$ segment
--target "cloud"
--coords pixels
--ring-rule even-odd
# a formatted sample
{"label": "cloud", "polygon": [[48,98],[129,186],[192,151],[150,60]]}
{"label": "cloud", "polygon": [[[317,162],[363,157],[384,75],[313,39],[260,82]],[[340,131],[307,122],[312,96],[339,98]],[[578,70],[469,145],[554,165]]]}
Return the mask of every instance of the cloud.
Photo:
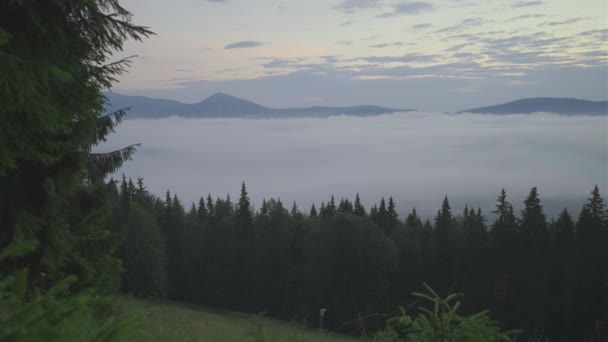
{"label": "cloud", "polygon": [[476,7],[480,6],[480,3],[476,2],[467,2],[465,3],[459,3],[451,6],[448,8],[465,8]]}
{"label": "cloud", "polygon": [[352,59],[355,60],[364,60],[368,62],[377,63],[393,63],[398,62],[402,63],[419,62],[427,62],[434,61],[440,57],[439,55],[431,54],[425,54],[413,53],[400,56],[371,56]]}
{"label": "cloud", "polygon": [[377,38],[382,38],[382,36],[374,35],[373,36],[369,36],[361,38],[360,40],[363,41],[373,41],[379,39]]}
{"label": "cloud", "polygon": [[375,8],[379,6],[382,2],[382,0],[343,0],[338,4],[333,7],[333,9],[339,10],[349,14],[361,10]]}
{"label": "cloud", "polygon": [[464,30],[471,27],[475,27],[483,25],[489,23],[493,22],[493,20],[482,18],[468,18],[462,20],[459,24],[443,28],[434,32],[437,33],[456,32]]}
{"label": "cloud", "polygon": [[[131,161],[125,163],[115,176],[143,177],[149,192],[162,197],[168,188],[188,204],[203,195],[224,196],[228,192],[236,198],[242,181],[247,184],[252,202],[258,209],[263,198],[279,197],[286,202],[296,201],[302,207],[309,208],[313,201],[318,205],[333,194],[337,197],[353,197],[357,191],[367,207],[382,197],[394,196],[401,216],[414,206],[425,216],[433,217],[446,192],[455,211],[459,211],[467,204],[481,207],[489,217],[499,190],[505,186],[511,202],[519,208],[530,187],[538,186],[545,209],[550,218],[567,204],[573,210],[579,210],[590,189],[597,183],[601,191],[608,191],[605,176],[607,172],[605,136],[605,117],[562,117],[545,114],[496,116],[468,114],[456,115],[414,112],[372,117],[332,117],[327,119],[249,120],[172,118],[153,120],[126,120],[104,145],[97,147],[99,152],[113,150],[134,142],[141,142],[142,146]],[[472,96],[476,93],[460,92],[458,96]],[[175,132],[170,139],[166,139],[166,132]]]}
{"label": "cloud", "polygon": [[338,41],[334,44],[338,45],[342,45],[346,46],[354,44],[352,40],[346,40],[344,41]]}
{"label": "cloud", "polygon": [[412,29],[416,30],[420,30],[432,27],[434,25],[431,23],[422,23],[420,24],[416,24],[411,26]]}
{"label": "cloud", "polygon": [[188,69],[184,68],[182,69],[175,69],[176,72],[191,72],[195,71],[192,69]]}
{"label": "cloud", "polygon": [[534,18],[539,18],[546,17],[546,15],[542,14],[526,14],[528,15],[523,15],[506,20],[506,22],[510,22],[527,19]]}
{"label": "cloud", "polygon": [[404,15],[415,15],[425,11],[429,11],[434,9],[434,7],[431,3],[418,1],[412,2],[402,2],[398,3],[393,6],[393,10],[390,12],[383,13],[377,16],[380,18],[390,18],[399,16]]}
{"label": "cloud", "polygon": [[265,43],[254,41],[241,41],[235,43],[229,44],[224,46],[224,49],[232,49],[245,48],[249,48],[261,46],[265,44]]}
{"label": "cloud", "polygon": [[465,47],[471,45],[467,43],[463,43],[465,44],[461,44],[455,45],[445,50],[448,51],[458,51]]}
{"label": "cloud", "polygon": [[222,3],[226,3],[229,1],[225,0],[206,0],[207,2]]}
{"label": "cloud", "polygon": [[478,54],[464,52],[462,53],[457,53],[453,54],[453,57],[460,58],[466,58],[464,59],[473,58],[479,56]]}
{"label": "cloud", "polygon": [[538,25],[539,26],[558,26],[565,25],[569,24],[586,20],[588,18],[582,18],[578,17],[580,18],[573,18],[561,21],[544,22]]}
{"label": "cloud", "polygon": [[395,42],[391,43],[387,43],[377,44],[369,46],[371,48],[380,48],[391,47],[402,46],[405,44],[402,42]]}
{"label": "cloud", "polygon": [[338,24],[338,25],[343,27],[352,25],[355,22],[351,20],[347,20],[349,21],[345,21]]}
{"label": "cloud", "polygon": [[512,6],[514,8],[519,8],[537,6],[541,5],[545,2],[543,1],[517,1],[519,2],[515,2]]}

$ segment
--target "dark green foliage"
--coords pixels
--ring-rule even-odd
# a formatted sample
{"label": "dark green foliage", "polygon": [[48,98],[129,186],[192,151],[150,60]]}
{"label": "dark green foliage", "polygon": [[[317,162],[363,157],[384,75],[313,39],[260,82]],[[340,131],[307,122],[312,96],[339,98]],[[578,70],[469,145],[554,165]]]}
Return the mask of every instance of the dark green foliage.
{"label": "dark green foliage", "polygon": [[364,207],[361,203],[360,197],[358,193],[357,192],[354,204],[354,208],[353,208],[355,216],[356,215],[362,217],[366,216],[366,211]]}
{"label": "dark green foliage", "polygon": [[418,227],[422,227],[422,222],[419,216],[418,215],[415,207],[413,207],[412,211],[408,215],[405,222],[407,226],[414,228]]}
{"label": "dark green foliage", "polygon": [[[451,317],[448,330],[467,340],[478,327],[483,337],[492,339],[502,332],[489,317],[496,318],[507,329],[523,329],[522,338],[546,336],[556,341],[569,341],[605,335],[604,316],[607,307],[603,291],[606,283],[605,253],[597,241],[605,241],[601,196],[595,191],[576,223],[565,210],[551,226],[546,221],[537,190],[533,188],[525,200],[520,222],[516,217],[503,189],[498,200],[495,220],[489,229],[482,211],[466,206],[460,215],[454,215],[446,196],[432,226],[430,220],[423,221],[414,208],[403,223],[396,218],[396,209],[392,198],[373,206],[369,215],[362,214],[359,200],[341,199],[337,207],[330,201],[321,205],[321,214],[317,215],[315,205],[311,206],[310,215],[302,214],[294,204],[289,211],[279,199],[264,200],[258,212],[253,213],[244,183],[238,203],[232,204],[229,198],[203,201],[186,215],[178,197],[168,193],[164,202],[146,195],[143,202],[131,200],[129,207],[143,214],[138,207],[143,206],[152,220],[146,227],[162,226],[168,266],[164,277],[156,272],[157,284],[167,280],[171,298],[249,312],[267,311],[270,316],[319,326],[319,310],[325,309],[324,328],[346,333],[368,335],[384,326],[383,315],[416,298],[407,297],[423,281],[433,282],[439,293],[467,292],[467,299]],[[146,258],[149,262],[141,265],[156,270],[162,267],[163,259]],[[143,183],[132,188],[126,178],[121,187],[128,192],[142,193]],[[418,311],[409,311],[411,322],[432,318]],[[123,254],[128,279],[131,262],[127,253]],[[125,201],[120,191],[111,187],[117,202]],[[204,219],[199,214],[201,206],[207,210]],[[489,313],[475,314],[489,308]]]}
{"label": "dark green foliage", "polygon": [[502,342],[514,341],[519,332],[515,331],[504,331],[500,328],[499,323],[491,319],[487,310],[466,316],[459,314],[461,303],[457,300],[464,295],[456,293],[449,295],[444,299],[428,286],[424,284],[427,293],[413,293],[414,297],[430,302],[430,308],[419,305],[416,309],[420,312],[414,316],[408,315],[405,309],[400,307],[401,314],[389,319],[387,329],[377,334],[374,341],[381,342],[416,341],[423,342],[429,341],[446,342],[484,342],[489,341]]}
{"label": "dark green foliage", "polygon": [[126,39],[140,40],[152,33],[146,29],[132,24],[130,14],[115,0],[93,1],[10,1],[0,3],[0,138],[0,242],[0,248],[12,242],[33,239],[39,242],[37,250],[2,265],[3,270],[29,267],[32,287],[46,287],[70,274],[77,275],[79,280],[71,286],[76,289],[92,286],[103,292],[110,292],[119,286],[121,267],[119,260],[113,257],[123,235],[119,227],[109,227],[102,224],[111,212],[102,178],[113,172],[134,153],[134,145],[118,151],[99,154],[91,153],[92,147],[106,138],[125,115],[124,110],[102,117],[105,100],[101,92],[109,87],[116,76],[124,73],[128,60],[109,62],[108,58],[116,51],[120,51]]}
{"label": "dark green foliage", "polygon": [[[120,319],[113,317],[116,313],[111,307],[111,303],[103,299],[96,299],[88,292],[83,292],[76,294],[70,294],[69,288],[76,280],[75,276],[70,276],[51,285],[47,291],[27,295],[28,281],[28,269],[22,269],[4,276],[0,282],[0,341],[112,341],[127,340],[133,331],[135,321],[128,319]],[[35,249],[37,243],[25,242],[10,245],[0,252],[0,261],[25,255]]]}

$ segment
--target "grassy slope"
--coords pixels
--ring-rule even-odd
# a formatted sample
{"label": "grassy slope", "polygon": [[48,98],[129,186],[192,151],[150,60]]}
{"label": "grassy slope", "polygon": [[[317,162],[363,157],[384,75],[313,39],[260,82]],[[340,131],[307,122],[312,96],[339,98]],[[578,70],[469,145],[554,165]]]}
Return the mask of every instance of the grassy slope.
{"label": "grassy slope", "polygon": [[360,340],[343,336],[325,334],[291,323],[269,319],[256,320],[253,316],[244,314],[227,312],[198,306],[166,301],[143,300],[128,298],[118,298],[126,315],[135,315],[141,322],[140,332],[135,341],[215,341],[219,342],[228,341],[253,341],[245,335],[255,322],[261,323],[267,341],[292,341],[351,342]]}

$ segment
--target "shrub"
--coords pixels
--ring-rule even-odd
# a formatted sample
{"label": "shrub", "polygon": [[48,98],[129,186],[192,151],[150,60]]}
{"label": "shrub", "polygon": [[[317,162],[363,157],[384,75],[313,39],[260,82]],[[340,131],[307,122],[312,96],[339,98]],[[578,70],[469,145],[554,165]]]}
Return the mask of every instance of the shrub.
{"label": "shrub", "polygon": [[419,341],[424,342],[430,341],[445,342],[474,342],[513,341],[519,333],[518,331],[502,331],[498,322],[489,318],[487,310],[472,315],[464,316],[457,313],[461,303],[457,301],[463,294],[450,294],[444,300],[425,283],[422,283],[428,293],[412,293],[416,298],[430,302],[431,308],[418,307],[419,314],[414,317],[408,315],[405,309],[400,307],[401,314],[388,320],[386,329],[376,334],[375,342],[393,342],[402,341],[415,342]]}

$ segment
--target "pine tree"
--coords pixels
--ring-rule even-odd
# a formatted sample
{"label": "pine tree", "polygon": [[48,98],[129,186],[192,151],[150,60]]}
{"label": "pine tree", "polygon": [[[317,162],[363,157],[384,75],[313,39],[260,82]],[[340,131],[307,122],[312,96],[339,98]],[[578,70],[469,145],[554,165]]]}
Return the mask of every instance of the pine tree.
{"label": "pine tree", "polygon": [[234,267],[235,271],[233,289],[236,302],[246,309],[251,306],[252,296],[251,288],[250,284],[253,279],[252,269],[253,265],[254,247],[252,244],[255,236],[254,232],[253,215],[245,183],[242,181],[241,192],[235,215],[236,217],[236,239],[235,263]]}
{"label": "pine tree", "polygon": [[354,211],[353,204],[347,199],[341,199],[337,211],[343,213],[351,213],[351,215]]}
{"label": "pine tree", "polygon": [[215,217],[215,209],[212,198],[210,194],[208,194],[207,199],[207,214],[210,219],[216,218]]}
{"label": "pine tree", "polygon": [[296,201],[294,201],[291,209],[290,214],[292,216],[297,216],[295,215],[299,214],[299,211]]}
{"label": "pine tree", "polygon": [[361,203],[359,193],[357,193],[356,196],[354,204],[354,214],[357,216],[361,217],[365,217],[366,215],[366,211],[364,207]]}
{"label": "pine tree", "polygon": [[422,222],[418,215],[415,207],[414,206],[410,214],[409,213],[406,219],[406,225],[413,228],[422,227]]}
{"label": "pine tree", "polygon": [[588,199],[588,203],[586,205],[590,213],[593,224],[598,225],[603,225],[607,223],[608,219],[608,212],[606,208],[602,198],[599,192],[599,188],[596,184],[591,193],[592,197]]}
{"label": "pine tree", "polygon": [[498,198],[498,203],[496,206],[496,210],[492,212],[498,216],[498,217],[494,226],[497,227],[505,226],[506,227],[511,227],[515,226],[517,221],[514,215],[512,206],[506,199],[507,195],[505,189],[503,188],[499,197]]}
{"label": "pine tree", "polygon": [[207,209],[205,202],[205,200],[203,196],[201,196],[199,200],[198,206],[197,209],[197,215],[200,221],[200,222],[204,222],[208,214]]}
{"label": "pine tree", "polygon": [[322,200],[321,205],[319,211],[319,215],[321,219],[325,219],[329,217],[330,216],[327,211],[326,207],[323,201]]}
{"label": "pine tree", "polygon": [[314,204],[314,202],[311,206],[311,208],[309,214],[310,218],[316,218],[318,214],[317,215],[317,211]]}
{"label": "pine tree", "polygon": [[265,199],[263,199],[262,205],[260,209],[260,214],[261,216],[265,216],[268,215],[268,207]]}
{"label": "pine tree", "polygon": [[399,223],[399,220],[398,215],[396,211],[396,205],[394,201],[392,195],[389,199],[387,214],[388,228],[391,234],[392,233]]}
{"label": "pine tree", "polygon": [[198,217],[197,210],[196,206],[194,202],[193,203],[192,201],[191,206],[188,212],[188,217]]}
{"label": "pine tree", "polygon": [[[236,215],[238,222],[239,230],[251,232],[253,228],[253,214],[251,210],[251,206],[246,187],[245,183],[243,181],[241,189],[241,195],[239,199],[238,206],[236,211]],[[226,203],[230,203],[229,195]]]}
{"label": "pine tree", "polygon": [[[437,288],[441,291],[446,291],[449,286],[455,279],[455,269],[454,265],[456,256],[456,244],[454,224],[454,219],[452,215],[447,195],[443,199],[442,206],[435,218],[434,237],[435,237],[437,265],[435,269],[436,273],[432,279],[444,279],[443,283],[437,284]],[[435,280],[435,282],[439,283],[442,281]]]}
{"label": "pine tree", "polygon": [[538,195],[537,188],[533,187],[524,202],[525,207],[522,212],[522,217],[521,228],[524,235],[529,239],[536,239],[540,244],[544,243],[545,236],[547,232],[547,225],[546,218],[543,212],[543,208],[541,204]]}
{"label": "pine tree", "polygon": [[597,186],[595,186],[588,201],[581,211],[576,224],[576,234],[577,276],[578,282],[576,292],[576,306],[573,316],[579,326],[587,330],[590,335],[593,328],[607,318],[608,296],[605,290],[608,286],[608,252],[605,247],[608,243],[608,224],[606,220],[606,214],[605,207]]}
{"label": "pine tree", "polygon": [[331,198],[326,207],[326,212],[327,216],[331,217],[335,215],[337,211],[337,208],[335,204],[334,195],[332,194]]}
{"label": "pine tree", "polygon": [[447,195],[446,195],[442,203],[441,211],[439,210],[435,218],[435,229],[439,237],[442,239],[446,238],[449,230],[450,230],[452,224],[453,218]]}
{"label": "pine tree", "polygon": [[111,62],[112,55],[122,49],[127,39],[141,40],[153,33],[131,22],[131,14],[115,0],[98,1],[48,1],[37,3],[14,1],[0,1],[0,121],[0,250],[23,239],[35,241],[37,248],[30,253],[0,264],[3,274],[24,267],[29,269],[30,287],[47,287],[69,275],[78,276],[78,282],[69,288],[73,292],[85,287],[95,287],[102,292],[105,281],[109,290],[120,277],[121,266],[115,255],[124,233],[123,226],[111,227],[104,225],[111,209],[104,178],[117,170],[135,152],[135,145],[106,153],[91,153],[94,146],[106,140],[125,115],[124,109],[104,116],[104,98],[102,91],[109,89],[116,77],[125,72],[128,60]]}
{"label": "pine tree", "polygon": [[559,215],[557,220],[554,225],[554,234],[556,238],[558,246],[564,246],[562,247],[571,246],[574,242],[575,238],[574,229],[574,222],[566,207],[565,207]]}

